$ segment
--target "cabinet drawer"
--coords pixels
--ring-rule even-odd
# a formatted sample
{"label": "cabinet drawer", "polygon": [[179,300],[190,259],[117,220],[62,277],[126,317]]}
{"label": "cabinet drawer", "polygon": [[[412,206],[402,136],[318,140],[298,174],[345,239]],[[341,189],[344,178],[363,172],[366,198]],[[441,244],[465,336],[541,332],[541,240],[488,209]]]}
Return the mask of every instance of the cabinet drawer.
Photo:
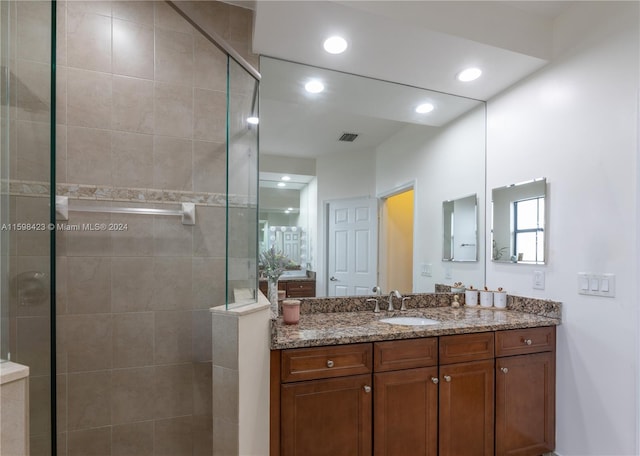
{"label": "cabinet drawer", "polygon": [[555,325],[548,327],[543,327],[500,331],[496,332],[496,356],[499,357],[542,352],[555,351]]}
{"label": "cabinet drawer", "polygon": [[440,364],[449,364],[494,358],[494,332],[488,332],[486,333],[469,334],[446,336],[440,337],[439,346],[439,354]]}
{"label": "cabinet drawer", "polygon": [[374,364],[373,368],[375,372],[381,372],[395,370],[434,366],[437,365],[438,359],[437,342],[437,338],[425,338],[423,339],[415,339],[391,341],[379,342],[374,342]]}
{"label": "cabinet drawer", "polygon": [[311,297],[315,296],[315,282],[311,281],[293,281],[287,283],[287,297]]}
{"label": "cabinet drawer", "polygon": [[372,369],[372,344],[365,343],[327,347],[319,347],[304,349],[292,349],[282,351],[281,376],[282,382],[287,382],[345,376],[350,375],[370,373]]}

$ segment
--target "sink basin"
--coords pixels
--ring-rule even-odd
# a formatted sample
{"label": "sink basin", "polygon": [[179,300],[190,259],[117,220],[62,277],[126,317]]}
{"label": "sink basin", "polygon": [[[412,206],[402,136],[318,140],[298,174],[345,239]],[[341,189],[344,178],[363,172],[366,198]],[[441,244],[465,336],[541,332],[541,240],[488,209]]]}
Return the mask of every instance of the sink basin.
{"label": "sink basin", "polygon": [[426,318],[416,317],[407,317],[401,316],[399,317],[393,317],[380,319],[379,321],[385,323],[398,325],[415,326],[424,326],[438,324],[439,321]]}

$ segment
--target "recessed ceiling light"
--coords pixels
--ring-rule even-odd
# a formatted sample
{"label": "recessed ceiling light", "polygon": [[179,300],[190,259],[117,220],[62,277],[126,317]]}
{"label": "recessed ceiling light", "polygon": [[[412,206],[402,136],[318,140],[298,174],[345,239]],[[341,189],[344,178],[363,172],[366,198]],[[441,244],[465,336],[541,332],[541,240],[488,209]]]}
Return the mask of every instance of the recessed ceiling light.
{"label": "recessed ceiling light", "polygon": [[254,116],[247,118],[247,122],[250,124],[255,125],[259,124],[259,118]]}
{"label": "recessed ceiling light", "polygon": [[276,186],[280,187],[284,187],[287,185],[283,182],[280,182],[276,184],[278,185]]}
{"label": "recessed ceiling light", "polygon": [[293,211],[293,209],[294,208],[290,207],[286,209],[289,211]]}
{"label": "recessed ceiling light", "polygon": [[290,181],[291,179],[291,177],[287,175],[285,175],[281,177],[281,180],[284,181]]}
{"label": "recessed ceiling light", "polygon": [[483,71],[478,68],[468,68],[464,70],[463,70],[457,74],[457,79],[462,82],[469,82],[477,79],[481,76],[482,72]]}
{"label": "recessed ceiling light", "polygon": [[285,210],[284,212],[285,214],[289,214],[291,212],[289,210]]}
{"label": "recessed ceiling light", "polygon": [[307,92],[315,94],[318,93],[322,92],[324,89],[324,84],[318,80],[311,80],[305,84],[305,88]]}
{"label": "recessed ceiling light", "polygon": [[346,40],[339,36],[332,36],[324,41],[324,47],[325,51],[331,54],[338,54],[342,53],[346,50],[348,45]]}
{"label": "recessed ceiling light", "polygon": [[429,113],[429,112],[433,111],[434,107],[434,105],[430,103],[424,103],[419,105],[415,108],[415,112],[421,114]]}

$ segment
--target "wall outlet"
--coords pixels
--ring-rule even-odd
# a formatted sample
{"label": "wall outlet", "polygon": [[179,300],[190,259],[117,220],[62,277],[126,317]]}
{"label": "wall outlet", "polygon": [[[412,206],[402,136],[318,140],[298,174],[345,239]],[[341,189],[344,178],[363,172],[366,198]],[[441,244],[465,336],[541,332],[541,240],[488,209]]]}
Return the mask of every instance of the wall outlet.
{"label": "wall outlet", "polygon": [[533,274],[533,289],[545,290],[545,275],[544,271],[534,271]]}

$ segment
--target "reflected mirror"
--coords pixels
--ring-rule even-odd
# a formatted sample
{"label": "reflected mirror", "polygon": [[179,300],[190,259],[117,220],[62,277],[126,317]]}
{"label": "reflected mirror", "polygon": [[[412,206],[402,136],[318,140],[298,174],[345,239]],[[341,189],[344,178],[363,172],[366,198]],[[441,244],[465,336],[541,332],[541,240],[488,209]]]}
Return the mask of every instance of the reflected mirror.
{"label": "reflected mirror", "polygon": [[273,247],[276,251],[284,253],[295,266],[300,266],[305,263],[306,255],[306,236],[302,227],[292,226],[270,226],[265,234],[267,237],[267,248]]}
{"label": "reflected mirror", "polygon": [[478,261],[477,252],[478,241],[477,234],[477,194],[443,202],[443,261],[466,262]]}
{"label": "reflected mirror", "polygon": [[493,211],[492,228],[492,260],[496,262],[508,262],[522,264],[542,264],[546,262],[545,238],[546,178],[541,178],[530,181],[491,190]]}
{"label": "reflected mirror", "polygon": [[[274,226],[295,226],[303,229],[307,237],[305,257],[300,265],[316,279],[316,296],[368,294],[377,285],[386,296],[394,288],[403,293],[435,291],[435,285],[459,281],[479,286],[484,283],[484,261],[442,261],[442,202],[454,195],[477,195],[477,237],[484,240],[485,162],[485,103],[480,101],[262,56],[260,63],[261,79],[260,102],[260,218],[263,232]],[[321,82],[323,90],[312,94],[304,88],[311,81]],[[476,246],[475,259],[483,259],[485,243]],[[264,235],[260,247],[266,246]]]}

